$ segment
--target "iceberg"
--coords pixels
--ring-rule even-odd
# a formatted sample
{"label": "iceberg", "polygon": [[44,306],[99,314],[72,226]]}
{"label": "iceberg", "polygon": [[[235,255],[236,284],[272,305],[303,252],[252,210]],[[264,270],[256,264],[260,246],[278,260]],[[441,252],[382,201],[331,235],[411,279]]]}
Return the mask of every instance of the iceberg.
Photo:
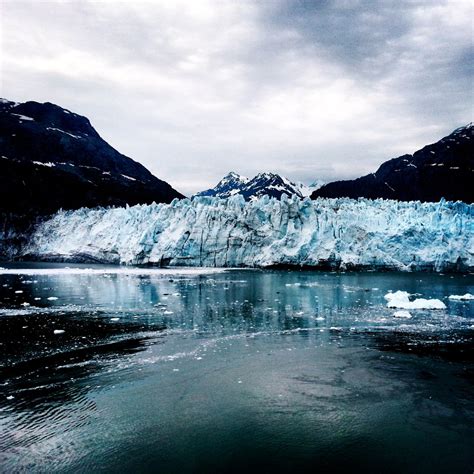
{"label": "iceberg", "polygon": [[[386,307],[393,308],[399,308],[404,310],[415,309],[428,309],[441,310],[446,309],[446,305],[442,301],[438,299],[430,299],[418,298],[411,301],[409,299],[409,293],[405,291],[398,291],[387,293],[384,297],[388,302]],[[396,312],[394,316],[403,317],[409,317],[412,315],[406,316],[401,316],[400,312]]]}
{"label": "iceberg", "polygon": [[467,301],[474,300],[474,295],[469,293],[467,293],[463,295],[450,295],[449,298],[450,300],[461,301]]}
{"label": "iceberg", "polygon": [[283,197],[280,201],[266,196],[247,203],[242,196],[236,195],[226,199],[202,196],[191,199],[175,200],[169,204],[138,205],[131,207],[82,209],[71,211],[60,211],[37,226],[22,251],[23,258],[64,261],[92,262],[133,265],[224,267],[304,266],[337,269],[386,269],[412,271],[424,270],[439,271],[471,271],[474,267],[474,206],[460,202],[447,202],[443,200],[438,203],[404,202],[385,200],[319,199],[315,200]]}
{"label": "iceberg", "polygon": [[410,319],[412,316],[408,311],[404,310],[400,310],[398,311],[397,311],[392,315],[396,318],[403,318]]}

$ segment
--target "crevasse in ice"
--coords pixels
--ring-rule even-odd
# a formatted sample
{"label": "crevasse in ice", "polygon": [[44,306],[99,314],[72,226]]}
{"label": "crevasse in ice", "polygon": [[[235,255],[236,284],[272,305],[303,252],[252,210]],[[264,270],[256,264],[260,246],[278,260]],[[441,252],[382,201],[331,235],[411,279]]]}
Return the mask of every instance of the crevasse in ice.
{"label": "crevasse in ice", "polygon": [[248,203],[239,195],[224,200],[210,197],[197,197],[193,199],[175,200],[170,204],[137,205],[133,207],[84,209],[73,211],[60,211],[37,228],[24,253],[38,257],[83,260],[127,264],[151,264],[230,267],[237,266],[302,265],[309,266],[327,265],[337,268],[386,268],[404,270],[468,270],[474,268],[474,206],[459,202],[455,203],[442,201],[438,203],[403,202],[384,200],[319,199],[315,201],[284,198],[280,201],[266,197]]}

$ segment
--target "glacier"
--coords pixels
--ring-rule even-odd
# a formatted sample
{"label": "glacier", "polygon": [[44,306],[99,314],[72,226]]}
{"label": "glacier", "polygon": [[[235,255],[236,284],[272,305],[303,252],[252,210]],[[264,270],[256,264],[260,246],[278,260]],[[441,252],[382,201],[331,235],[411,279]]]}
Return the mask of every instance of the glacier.
{"label": "glacier", "polygon": [[267,196],[247,203],[242,196],[237,195],[226,199],[211,197],[196,197],[192,199],[175,200],[169,204],[138,205],[124,208],[84,208],[72,211],[60,211],[37,226],[22,251],[22,257],[46,260],[107,263],[133,265],[227,267],[299,266],[338,269],[379,269],[413,271],[472,271],[474,267],[474,206],[466,203],[441,201],[437,203],[405,202],[386,200],[319,199],[315,200],[283,197],[280,201]]}

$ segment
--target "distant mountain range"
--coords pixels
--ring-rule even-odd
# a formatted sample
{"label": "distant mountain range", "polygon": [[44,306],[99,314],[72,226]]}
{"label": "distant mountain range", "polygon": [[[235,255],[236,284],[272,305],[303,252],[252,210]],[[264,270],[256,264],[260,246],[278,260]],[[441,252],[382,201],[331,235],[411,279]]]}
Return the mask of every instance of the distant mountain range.
{"label": "distant mountain range", "polygon": [[312,200],[321,197],[329,198],[342,197],[357,198],[362,197],[373,199],[380,198],[407,201],[419,200],[424,201],[438,201],[442,198],[453,201],[459,200],[470,203],[474,202],[474,128],[472,122],[466,126],[459,128],[436,143],[426,146],[412,155],[404,155],[390,160],[382,164],[376,172],[353,180],[337,181],[325,185],[311,194]]}
{"label": "distant mountain range", "polygon": [[100,137],[87,118],[53,104],[33,102],[17,103],[0,98],[0,212],[32,213],[43,214],[54,212],[60,208],[69,209],[87,207],[158,202],[167,202],[183,196],[168,184],[152,175],[144,166],[118,152]]}
{"label": "distant mountain range", "polygon": [[284,195],[290,197],[295,195],[300,198],[308,197],[314,191],[324,184],[323,182],[316,182],[309,186],[299,183],[295,183],[277,174],[271,173],[260,173],[251,179],[242,176],[234,172],[230,172],[213,188],[198,193],[194,196],[209,196],[221,198],[227,198],[234,195],[239,194],[243,196],[245,200],[254,200],[265,195],[279,199]]}
{"label": "distant mountain range", "polygon": [[[33,102],[17,103],[0,98],[0,213],[29,214],[39,215],[52,213],[60,208],[69,209],[89,207],[159,202],[167,203],[176,198],[185,197],[167,183],[155,177],[142,165],[118,152],[100,137],[87,118],[53,104]],[[195,195],[226,198],[239,193],[248,201],[267,195],[279,199],[284,195],[316,198],[320,197],[379,198],[403,200],[437,201],[442,199],[474,202],[474,126],[468,124],[434,144],[426,146],[412,155],[406,155],[384,162],[376,172],[354,180],[338,181],[327,184],[318,181],[309,186],[293,182],[275,173],[260,173],[250,179],[233,172],[224,177],[215,187]]]}

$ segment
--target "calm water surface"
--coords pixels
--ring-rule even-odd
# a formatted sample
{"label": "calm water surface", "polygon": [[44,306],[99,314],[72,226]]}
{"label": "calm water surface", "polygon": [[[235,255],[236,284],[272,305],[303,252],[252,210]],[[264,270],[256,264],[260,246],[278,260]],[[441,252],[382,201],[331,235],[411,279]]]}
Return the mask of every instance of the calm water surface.
{"label": "calm water surface", "polygon": [[[446,298],[453,294],[474,293],[474,276],[384,273],[324,273],[320,272],[237,270],[200,275],[174,272],[108,273],[106,267],[95,266],[96,273],[75,273],[59,265],[28,265],[44,273],[0,274],[0,472],[252,472],[325,472],[332,471],[473,473],[474,465],[474,302],[453,302]],[[443,299],[447,311],[412,311],[412,319],[394,318],[383,297],[390,290],[403,290],[426,297]]]}

